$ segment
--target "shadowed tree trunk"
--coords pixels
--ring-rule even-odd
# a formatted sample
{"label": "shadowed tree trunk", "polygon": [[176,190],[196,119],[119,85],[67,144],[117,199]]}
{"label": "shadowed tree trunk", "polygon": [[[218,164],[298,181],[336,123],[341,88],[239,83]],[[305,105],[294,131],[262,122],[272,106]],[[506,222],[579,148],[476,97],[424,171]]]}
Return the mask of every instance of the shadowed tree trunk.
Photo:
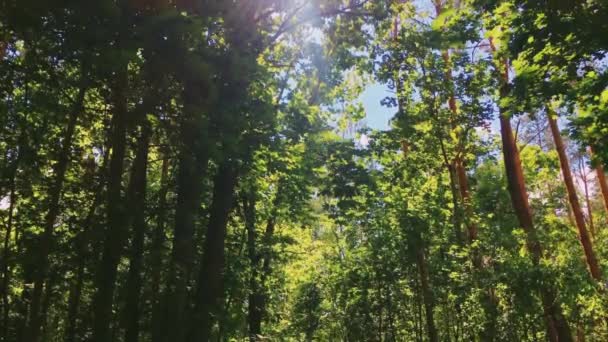
{"label": "shadowed tree trunk", "polygon": [[48,212],[45,217],[44,226],[44,230],[35,250],[36,266],[37,270],[34,274],[34,286],[29,313],[29,324],[27,325],[26,336],[27,341],[35,342],[39,340],[43,319],[41,309],[43,294],[43,289],[49,266],[49,256],[51,249],[53,234],[57,218],[60,212],[60,203],[65,175],[70,159],[73,138],[77,122],[79,115],[83,109],[84,100],[86,91],[85,71],[82,70],[80,85],[77,96],[71,109],[69,114],[67,126],[62,139],[62,144],[57,153],[58,158],[54,168],[54,176],[49,192]]}
{"label": "shadowed tree trunk", "polygon": [[2,326],[3,336],[8,337],[9,319],[9,313],[10,309],[9,304],[8,291],[10,280],[10,269],[9,262],[11,246],[10,245],[10,240],[13,229],[16,198],[16,186],[15,171],[11,178],[9,189],[9,201],[8,216],[6,226],[5,235],[3,243],[3,257],[1,261],[2,269],[2,306],[3,310],[2,315]]}
{"label": "shadowed tree trunk", "polygon": [[[141,133],[138,144],[131,176],[128,203],[131,217],[130,222],[133,229],[133,237],[130,250],[131,254],[126,286],[126,301],[123,313],[123,322],[125,330],[125,336],[124,341],[129,342],[135,342],[139,340],[140,305],[140,301],[142,282],[144,243],[146,229],[145,202],[146,198],[148,155],[151,129],[145,118],[141,125]],[[145,115],[148,113],[140,113]]]}
{"label": "shadowed tree trunk", "polygon": [[166,149],[161,152],[163,156],[161,171],[160,187],[157,212],[155,216],[157,220],[155,230],[152,238],[151,255],[151,271],[150,281],[151,297],[150,306],[152,314],[150,323],[151,325],[152,336],[159,336],[159,330],[162,326],[161,322],[154,320],[160,318],[162,308],[161,301],[161,286],[164,254],[163,252],[165,240],[165,231],[167,219],[167,195],[169,188],[169,184],[168,180],[169,174],[169,151]]}
{"label": "shadowed tree trunk", "polygon": [[[499,107],[500,127],[507,184],[514,210],[519,223],[527,235],[526,241],[527,247],[531,254],[534,265],[538,266],[542,257],[542,251],[533,222],[531,209],[529,203],[519,153],[509,118],[502,108]],[[561,306],[556,300],[554,292],[550,287],[542,287],[540,291],[548,337],[551,342],[568,342],[573,340],[570,328],[562,312]],[[500,62],[499,68],[500,94],[501,98],[507,97],[509,92],[508,85],[508,64],[506,60]],[[493,54],[496,50],[490,37],[490,46]]]}
{"label": "shadowed tree trunk", "polygon": [[94,319],[93,326],[93,342],[106,342],[111,340],[110,325],[113,316],[112,311],[117,272],[117,268],[127,236],[127,229],[125,219],[125,205],[122,193],[122,183],[126,146],[127,114],[127,98],[126,93],[128,88],[127,65],[123,64],[117,72],[115,83],[112,91],[113,101],[112,130],[110,138],[110,144],[112,148],[107,189],[107,227],[104,238],[102,257],[97,269],[96,290],[93,301],[92,307]]}
{"label": "shadowed tree trunk", "polygon": [[[5,178],[2,178],[0,184],[0,193],[4,194],[7,190],[9,203],[7,219],[5,226],[5,236],[2,244],[3,250],[0,265],[2,269],[2,284],[0,288],[0,296],[2,300],[2,317],[0,324],[3,340],[4,341],[9,338],[10,312],[9,291],[10,281],[12,273],[11,266],[12,251],[11,240],[11,234],[15,235],[14,241],[17,248],[17,254],[21,254],[19,248],[18,231],[15,226],[15,215],[16,205],[19,200],[17,192],[17,177],[21,162],[27,147],[27,137],[25,127],[21,127],[15,150],[9,148],[6,153],[6,162],[11,166],[7,166],[6,175],[2,174]],[[22,319],[17,325],[17,332],[16,336],[18,341],[22,337],[21,330],[22,332],[26,319]],[[24,304],[22,310],[26,312],[27,308]],[[9,162],[9,156],[13,156],[13,160]],[[26,296],[27,291],[23,291],[22,296]],[[28,120],[24,120],[23,125]],[[26,317],[27,313],[21,317]]]}
{"label": "shadowed tree trunk", "polygon": [[184,95],[184,113],[185,117],[181,124],[180,131],[180,145],[177,180],[177,203],[176,207],[172,253],[169,269],[166,292],[161,304],[161,308],[153,318],[153,322],[162,322],[153,332],[153,341],[158,342],[164,341],[179,342],[184,341],[187,325],[183,323],[188,319],[185,314],[188,292],[188,285],[191,275],[195,257],[194,244],[194,238],[195,224],[202,201],[203,182],[206,174],[209,160],[209,149],[205,121],[197,105],[203,90],[190,82],[185,88]]}
{"label": "shadowed tree trunk", "polygon": [[278,207],[283,197],[281,193],[281,179],[279,183],[277,194],[272,204],[272,210],[266,222],[264,234],[260,243],[261,247],[258,252],[254,243],[256,239],[255,227],[249,224],[249,222],[255,222],[255,207],[248,203],[253,201],[252,196],[245,197],[243,206],[247,224],[248,242],[248,253],[250,261],[251,269],[250,279],[249,283],[250,291],[248,307],[248,322],[250,341],[259,341],[258,336],[262,334],[261,327],[265,315],[266,307],[266,282],[271,272],[272,248],[272,244],[278,211]]}
{"label": "shadowed tree trunk", "polygon": [[257,305],[259,309],[260,333],[261,331],[261,324],[263,321],[266,314],[267,297],[268,295],[266,291],[267,281],[270,276],[272,269],[271,270],[272,258],[272,250],[274,234],[276,224],[277,214],[276,205],[273,212],[267,221],[263,239],[262,264],[262,270],[257,288],[260,292],[256,295]]}
{"label": "shadowed tree trunk", "polygon": [[[70,287],[68,298],[67,315],[65,333],[65,342],[77,342],[76,338],[79,328],[78,320],[79,320],[80,305],[84,283],[86,270],[86,262],[89,258],[91,254],[89,248],[93,232],[93,223],[96,216],[96,211],[103,199],[103,191],[105,184],[109,151],[106,147],[104,151],[102,164],[99,169],[99,181],[93,189],[93,200],[82,223],[82,229],[75,238],[74,245],[76,251],[75,256],[76,269],[75,276]],[[93,169],[87,175],[94,178],[95,170]]]}
{"label": "shadowed tree trunk", "polygon": [[[75,277],[70,287],[68,299],[68,303],[65,336],[65,342],[76,342],[77,323],[81,297],[84,281],[85,265],[84,250],[83,241],[77,241],[76,245],[79,250],[80,257],[77,260],[78,264],[77,265]],[[76,239],[80,240],[84,240],[82,234]]]}
{"label": "shadowed tree trunk", "polygon": [[206,341],[210,340],[213,322],[220,311],[221,298],[223,291],[223,279],[226,229],[230,212],[234,205],[234,190],[236,186],[238,173],[235,165],[230,160],[225,160],[220,166],[214,180],[213,196],[207,233],[205,239],[203,256],[198,280],[193,322],[191,329],[190,341]]}
{"label": "shadowed tree trunk", "polygon": [[583,248],[588,268],[593,278],[598,281],[601,281],[601,272],[586,225],[584,215],[578,199],[568,159],[565,148],[556,120],[556,113],[547,105],[547,111],[549,124],[559,158],[561,169],[568,195],[568,199],[570,204],[578,231],[579,239]]}
{"label": "shadowed tree trunk", "polygon": [[[2,319],[0,323],[3,339],[5,342],[9,337],[9,319],[10,315],[9,290],[11,274],[10,260],[11,258],[11,235],[13,234],[15,210],[16,205],[18,200],[17,195],[17,173],[22,156],[26,140],[25,130],[23,129],[19,135],[17,147],[15,153],[15,158],[8,169],[7,180],[8,199],[9,203],[4,239],[2,244],[3,250],[0,262],[2,269],[2,285],[0,289],[0,294],[2,301]],[[4,195],[4,189],[0,188],[0,189]],[[3,187],[6,184],[2,183]]]}
{"label": "shadowed tree trunk", "polygon": [[430,342],[439,342],[438,332],[434,320],[434,298],[429,282],[429,275],[425,249],[421,246],[418,246],[416,252],[416,260],[420,281],[422,295],[424,304],[426,320],[426,328],[428,336]]}
{"label": "shadowed tree trunk", "polygon": [[245,223],[247,234],[247,249],[250,266],[248,308],[248,316],[247,314],[249,341],[253,342],[258,341],[261,333],[262,310],[261,303],[262,289],[259,288],[261,285],[259,281],[259,266],[260,256],[256,249],[256,203],[256,197],[255,190],[249,190],[243,197],[242,203]]}

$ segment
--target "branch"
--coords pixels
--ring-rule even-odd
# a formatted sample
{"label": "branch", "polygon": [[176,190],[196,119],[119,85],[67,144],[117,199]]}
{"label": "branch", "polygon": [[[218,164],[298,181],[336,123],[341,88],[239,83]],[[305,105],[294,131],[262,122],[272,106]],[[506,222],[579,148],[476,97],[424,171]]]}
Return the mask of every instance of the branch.
{"label": "branch", "polygon": [[523,144],[519,150],[520,152],[524,150],[525,147],[531,142],[538,137],[547,129],[548,125],[544,125],[542,129],[538,130],[536,134],[535,134],[531,137]]}
{"label": "branch", "polygon": [[[304,2],[301,6],[297,7],[292,13],[288,15],[286,19],[282,22],[277,31],[270,39],[270,45],[274,44],[283,34],[299,26],[316,18],[317,17],[313,15],[302,19],[291,25],[287,24],[293,19],[298,12],[308,4],[308,2]],[[318,18],[325,18],[330,17],[341,14],[358,15],[363,16],[372,14],[368,12],[354,12],[355,9],[359,9],[371,1],[370,0],[366,0],[357,4],[348,6],[343,8],[337,8],[323,12],[319,13]]]}

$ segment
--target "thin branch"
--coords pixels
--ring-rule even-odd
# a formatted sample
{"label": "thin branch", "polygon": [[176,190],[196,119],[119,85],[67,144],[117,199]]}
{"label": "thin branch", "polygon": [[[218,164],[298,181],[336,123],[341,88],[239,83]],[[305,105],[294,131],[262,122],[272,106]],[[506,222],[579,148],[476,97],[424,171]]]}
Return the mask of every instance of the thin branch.
{"label": "thin branch", "polygon": [[524,148],[528,145],[535,139],[538,137],[547,129],[548,125],[544,125],[542,128],[542,129],[539,130],[523,144],[519,150],[520,152],[524,150]]}
{"label": "thin branch", "polygon": [[[293,19],[298,12],[308,4],[308,2],[304,2],[301,6],[299,6],[282,22],[277,31],[270,39],[270,45],[274,44],[283,34],[299,26],[316,18],[316,16],[312,15],[306,18],[304,18],[295,23],[291,25],[287,24]],[[323,12],[319,13],[318,18],[324,18],[331,17],[336,15],[343,14],[363,16],[368,16],[372,14],[368,12],[354,12],[354,10],[362,7],[371,1],[369,0],[365,0],[360,3],[342,8],[337,8]]]}

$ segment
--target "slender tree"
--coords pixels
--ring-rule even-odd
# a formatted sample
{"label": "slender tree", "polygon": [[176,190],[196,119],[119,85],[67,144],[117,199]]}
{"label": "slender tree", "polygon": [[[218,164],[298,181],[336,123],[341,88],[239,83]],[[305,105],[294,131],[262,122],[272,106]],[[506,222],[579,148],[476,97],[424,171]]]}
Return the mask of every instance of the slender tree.
{"label": "slender tree", "polygon": [[61,146],[57,152],[58,159],[54,167],[54,177],[49,192],[49,196],[48,211],[45,218],[44,230],[40,240],[39,245],[36,250],[37,266],[37,272],[35,273],[34,286],[29,313],[29,322],[27,330],[28,334],[26,340],[35,342],[39,340],[42,323],[41,303],[43,295],[43,289],[49,266],[49,254],[51,253],[52,245],[53,233],[57,218],[60,213],[60,201],[63,190],[63,185],[67,168],[70,160],[71,152],[77,121],[83,109],[88,80],[84,66],[81,71],[81,78],[79,88],[68,117],[67,125],[62,140]]}
{"label": "slender tree", "polygon": [[[527,247],[531,254],[534,265],[538,266],[542,257],[542,249],[534,225],[523,173],[519,152],[508,115],[502,108],[499,116],[503,155],[507,179],[507,183],[511,201],[520,225],[527,232]],[[551,288],[544,287],[540,289],[541,297],[547,329],[547,335],[551,341],[572,341],[572,335],[568,324]],[[503,60],[498,62],[498,73],[500,81],[500,98],[508,97],[508,63]],[[490,39],[491,50],[495,53],[496,49],[492,39]]]}
{"label": "slender tree", "polygon": [[94,317],[93,341],[104,342],[110,340],[111,333],[112,311],[117,275],[117,268],[126,239],[125,204],[122,191],[122,185],[124,166],[124,161],[127,147],[126,142],[128,107],[127,91],[128,87],[128,73],[126,61],[116,69],[116,77],[112,90],[113,113],[112,118],[112,131],[110,141],[112,153],[110,157],[107,193],[107,227],[104,238],[102,257],[98,267],[96,283],[97,290],[92,305]]}
{"label": "slender tree", "polygon": [[149,124],[145,118],[141,125],[141,132],[138,140],[136,154],[132,169],[128,193],[128,204],[131,218],[130,222],[133,229],[133,236],[130,248],[131,253],[130,258],[128,275],[126,285],[126,301],[123,311],[125,335],[125,341],[138,341],[140,332],[140,316],[141,303],[140,303],[142,283],[144,244],[144,240],[147,227],[145,210],[147,179],[148,157],[151,129]]}
{"label": "slender tree", "polygon": [[[604,169],[601,163],[595,161],[595,168],[597,180],[602,196],[607,219],[608,221],[608,184],[606,180],[605,173]],[[589,152],[592,157],[593,155],[593,149],[589,146]]]}
{"label": "slender tree", "polygon": [[578,199],[565,146],[558,128],[557,120],[555,111],[548,104],[547,109],[549,124],[559,158],[564,181],[568,194],[568,198],[575,220],[578,231],[579,238],[584,252],[588,268],[593,278],[600,282],[602,278],[601,271],[594,251],[590,235],[587,229],[583,212]]}

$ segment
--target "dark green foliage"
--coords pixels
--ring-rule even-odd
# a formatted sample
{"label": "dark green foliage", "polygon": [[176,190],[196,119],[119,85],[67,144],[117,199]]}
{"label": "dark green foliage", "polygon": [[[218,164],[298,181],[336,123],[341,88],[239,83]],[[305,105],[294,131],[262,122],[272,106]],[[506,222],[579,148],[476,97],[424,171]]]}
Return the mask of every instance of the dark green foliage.
{"label": "dark green foliage", "polygon": [[[511,1],[181,0],[20,1],[0,0],[0,341],[157,341],[538,341],[550,338],[544,317],[543,292],[554,290],[554,302],[577,337],[600,342],[608,337],[606,285],[589,276],[560,174],[560,164],[542,118],[550,105],[560,114],[581,200],[601,268],[606,271],[608,215],[591,167],[608,161],[607,8],[603,1]],[[528,233],[520,225],[510,196],[497,126],[498,108],[512,122],[541,254],[531,256]],[[385,85],[388,95],[375,100],[396,112],[386,130],[373,130],[364,124],[372,115],[359,99],[370,86]],[[511,75],[501,79],[505,61]],[[584,153],[587,146],[594,148],[594,158]]]}

